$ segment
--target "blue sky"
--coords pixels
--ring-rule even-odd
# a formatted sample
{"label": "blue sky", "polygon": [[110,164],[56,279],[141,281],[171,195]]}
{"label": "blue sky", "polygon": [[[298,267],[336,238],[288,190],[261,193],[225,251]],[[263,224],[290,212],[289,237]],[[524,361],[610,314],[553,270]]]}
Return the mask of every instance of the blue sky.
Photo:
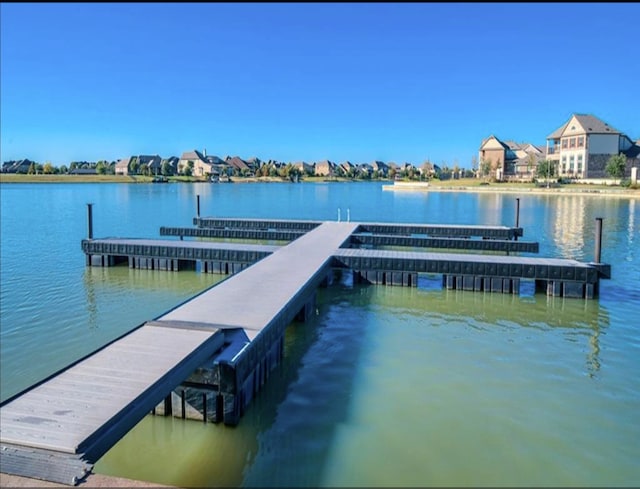
{"label": "blue sky", "polygon": [[576,113],[591,113],[634,139],[640,138],[640,75],[638,26],[640,3],[556,3],[477,4],[473,3],[270,4],[178,3],[138,4],[123,3],[49,4],[1,3],[0,160],[28,158],[61,166],[75,160],[114,160],[136,154],[180,155],[184,151],[206,148],[208,154],[310,162],[322,160],[364,162],[379,160],[420,164],[425,160],[469,168],[482,140],[493,133],[499,138],[544,145],[549,134]]}

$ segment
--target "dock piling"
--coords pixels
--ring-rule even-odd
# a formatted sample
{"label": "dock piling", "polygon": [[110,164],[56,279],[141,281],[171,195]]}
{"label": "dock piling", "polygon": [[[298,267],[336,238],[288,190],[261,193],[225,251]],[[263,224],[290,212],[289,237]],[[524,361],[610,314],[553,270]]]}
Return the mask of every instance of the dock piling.
{"label": "dock piling", "polygon": [[[516,198],[516,222],[515,227],[518,228],[519,228],[519,223],[520,205],[520,198]],[[516,234],[515,239],[517,242],[517,236]]]}
{"label": "dock piling", "polygon": [[599,217],[596,219],[596,223],[595,240],[596,238],[595,247],[595,263],[601,263],[601,253],[602,231],[602,224],[603,218]]}
{"label": "dock piling", "polygon": [[200,215],[200,195],[198,194],[196,196],[197,212],[197,216],[199,219]]}
{"label": "dock piling", "polygon": [[93,239],[93,229],[92,208],[92,203],[87,203],[88,227],[88,239]]}

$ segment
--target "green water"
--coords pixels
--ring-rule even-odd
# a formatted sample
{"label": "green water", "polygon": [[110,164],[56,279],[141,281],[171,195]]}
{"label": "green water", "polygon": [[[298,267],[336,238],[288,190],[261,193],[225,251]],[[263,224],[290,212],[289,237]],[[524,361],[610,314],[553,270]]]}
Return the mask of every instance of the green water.
{"label": "green water", "polygon": [[[513,225],[514,198],[521,197],[521,223],[527,240],[540,241],[540,255],[592,260],[594,217],[604,217],[603,261],[613,265],[613,279],[602,282],[599,301],[547,298],[525,285],[521,296],[442,290],[438,277],[421,276],[418,288],[354,285],[347,275],[336,285],[319,291],[317,313],[306,323],[293,323],[286,332],[284,359],[236,428],[148,415],[95,465],[95,472],[182,486],[638,486],[640,482],[640,317],[639,201],[579,196],[548,197],[383,192],[378,184],[268,185],[172,185],[2,186],[1,386],[3,399],[144,321],[157,316],[223,277],[198,273],[86,268],[79,243],[86,233],[86,201],[94,202],[95,236],[157,237],[160,225],[189,226],[195,210],[195,194],[203,195],[203,215],[282,218],[336,219],[336,208],[350,209],[351,220]],[[43,211],[26,220],[23,201]],[[35,234],[47,236],[45,241],[33,239]]]}

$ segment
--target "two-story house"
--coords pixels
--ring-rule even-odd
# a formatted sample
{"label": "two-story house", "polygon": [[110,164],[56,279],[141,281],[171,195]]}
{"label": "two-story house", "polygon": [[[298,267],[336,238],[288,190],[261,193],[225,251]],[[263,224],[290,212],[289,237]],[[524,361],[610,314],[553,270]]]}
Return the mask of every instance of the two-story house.
{"label": "two-story house", "polygon": [[213,165],[207,161],[206,157],[199,150],[194,150],[192,151],[184,152],[181,156],[178,163],[178,172],[183,174],[186,167],[192,167],[192,176],[200,176],[211,175],[213,172]]}
{"label": "two-story house", "polygon": [[582,179],[589,178],[603,178],[607,176],[605,171],[606,165],[611,156],[622,153],[633,160],[637,153],[634,143],[629,137],[593,115],[585,114],[574,114],[567,122],[557,129],[547,137],[547,159],[555,163],[559,175]]}

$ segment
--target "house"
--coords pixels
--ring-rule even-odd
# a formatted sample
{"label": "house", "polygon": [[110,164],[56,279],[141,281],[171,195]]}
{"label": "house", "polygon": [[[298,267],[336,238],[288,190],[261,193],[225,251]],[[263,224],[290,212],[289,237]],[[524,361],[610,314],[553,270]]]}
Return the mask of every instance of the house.
{"label": "house", "polygon": [[547,159],[555,163],[559,175],[582,179],[607,177],[606,166],[610,157],[621,153],[626,155],[628,159],[626,175],[630,173],[631,166],[638,165],[638,145],[632,141],[629,137],[600,119],[590,114],[573,114],[568,121],[550,134],[547,138]]}
{"label": "house", "polygon": [[516,157],[509,169],[509,173],[505,172],[505,176],[514,176],[518,179],[532,179],[535,174],[539,162],[545,158],[546,154],[546,149],[530,143],[518,143],[514,141],[506,141],[505,143],[512,151]]}
{"label": "house", "polygon": [[315,176],[333,176],[335,173],[336,164],[328,160],[323,160],[323,161],[315,163]]}
{"label": "house", "polygon": [[539,161],[545,158],[546,153],[544,149],[531,143],[524,142],[520,143],[513,141],[503,141],[494,135],[491,135],[482,141],[479,151],[478,158],[482,168],[482,164],[488,164],[489,176],[494,177],[498,180],[510,179],[514,178],[520,180],[533,178]]}
{"label": "house", "polygon": [[347,160],[339,165],[342,170],[346,176],[350,177],[354,176],[357,172],[355,165],[351,163],[351,162]]}
{"label": "house", "polygon": [[[162,158],[158,155],[139,155],[138,158],[139,172],[142,173],[146,173],[150,175],[157,175],[161,174]],[[143,172],[143,169],[145,169],[148,171]]]}
{"label": "house", "polygon": [[75,168],[69,171],[68,174],[71,175],[98,175],[97,171],[95,167],[91,168]]}
{"label": "house", "polygon": [[169,170],[169,174],[173,174],[177,173],[177,171],[179,159],[177,156],[170,156],[170,157],[162,159],[161,166],[161,172],[162,170],[163,166],[168,165]]}
{"label": "house", "polygon": [[389,170],[389,166],[385,163],[381,161],[374,161],[370,164],[374,172],[377,172],[380,177],[386,177],[388,174]]}
{"label": "house", "polygon": [[478,159],[480,163],[481,171],[485,163],[488,167],[489,176],[494,177],[498,180],[502,180],[505,174],[515,174],[515,163],[518,158],[515,152],[509,146],[494,135],[491,135],[483,140],[479,149]]}
{"label": "house", "polygon": [[294,163],[293,162],[293,166],[299,170],[303,175],[313,175],[314,171],[314,166],[303,161],[299,161]]}
{"label": "house", "polygon": [[373,169],[369,163],[363,163],[356,165],[356,167],[359,175],[365,178],[369,178],[372,174],[373,173]]}
{"label": "house", "polygon": [[27,174],[30,167],[33,163],[35,166],[35,162],[28,159],[23,159],[21,160],[14,160],[8,161],[3,163],[2,168],[2,173],[18,173]]}
{"label": "house", "polygon": [[181,155],[178,164],[178,173],[184,173],[187,166],[192,168],[191,172],[193,176],[200,176],[211,175],[213,172],[213,165],[207,161],[205,156],[197,150],[185,152]]}
{"label": "house", "polygon": [[130,164],[132,159],[132,157],[128,157],[126,158],[121,159],[116,163],[115,168],[115,174],[118,175],[128,175],[129,173]]}
{"label": "house", "polygon": [[247,165],[251,170],[251,171],[255,173],[260,167],[262,162],[261,161],[258,157],[252,157],[248,159],[245,162]]}
{"label": "house", "polygon": [[227,156],[226,163],[231,169],[234,174],[239,175],[247,175],[252,172],[247,163],[238,156],[228,157]]}

